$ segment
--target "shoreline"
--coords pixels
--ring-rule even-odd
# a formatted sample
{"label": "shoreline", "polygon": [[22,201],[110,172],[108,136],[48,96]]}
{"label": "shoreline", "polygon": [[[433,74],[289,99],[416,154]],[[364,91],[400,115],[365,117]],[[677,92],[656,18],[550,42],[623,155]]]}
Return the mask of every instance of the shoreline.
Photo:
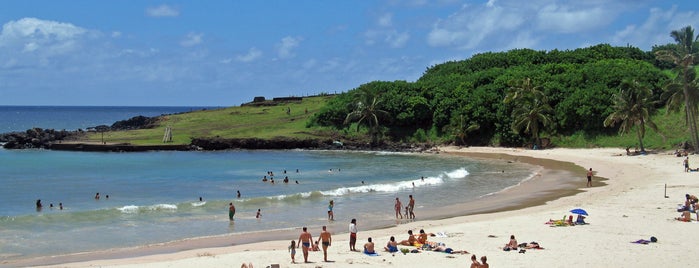
{"label": "shoreline", "polygon": [[[544,205],[437,220],[420,220],[385,229],[363,230],[361,226],[358,235],[359,248],[370,237],[374,238],[378,248],[382,248],[389,236],[395,236],[397,240],[405,240],[406,230],[424,229],[428,232],[445,232],[448,237],[430,238],[430,241],[442,242],[456,250],[468,250],[469,254],[462,255],[425,251],[418,254],[391,254],[379,251],[379,258],[348,251],[346,234],[333,234],[333,242],[328,254],[329,263],[322,262],[322,252],[311,252],[309,259],[312,263],[291,264],[287,249],[288,239],[225,247],[201,248],[171,253],[119,259],[97,259],[81,262],[66,262],[48,267],[194,267],[236,267],[243,263],[253,263],[257,268],[277,263],[282,267],[410,267],[421,266],[450,267],[463,266],[469,262],[470,255],[487,256],[490,264],[500,267],[568,267],[572,266],[595,267],[640,267],[693,265],[694,261],[686,257],[686,250],[695,246],[693,234],[699,226],[694,219],[691,224],[677,221],[676,205],[684,201],[684,193],[697,194],[699,185],[696,172],[687,173],[682,171],[682,159],[662,151],[642,156],[619,156],[624,150],[619,148],[526,150],[507,148],[481,147],[460,148],[448,147],[442,151],[449,152],[503,154],[564,161],[596,171],[593,186],[597,184],[597,175],[608,178],[606,186],[585,188],[580,193],[548,201]],[[588,225],[568,227],[554,227],[544,224],[548,219],[559,219],[573,208],[584,208],[589,212]],[[539,250],[530,249],[524,254],[502,251],[501,247],[508,241],[510,235],[515,235],[519,242],[537,241],[545,249]],[[641,239],[648,239],[652,236],[659,238],[657,243],[643,244],[629,243]],[[699,163],[699,157],[690,154],[690,163]],[[297,262],[302,257],[300,251],[296,255]],[[319,230],[311,229],[312,234],[317,235]],[[579,178],[582,185],[585,178]]]}
{"label": "shoreline", "polygon": [[[517,161],[542,167],[539,174],[523,181],[517,185],[461,204],[456,204],[429,212],[430,208],[425,211],[419,211],[420,217],[417,221],[397,221],[375,226],[369,226],[373,230],[390,230],[406,225],[437,220],[451,219],[471,215],[487,214],[520,209],[533,206],[540,206],[550,201],[581,192],[579,178],[584,176],[584,170],[574,164],[551,160],[545,160],[529,157],[494,153],[454,152],[445,152],[445,154],[466,157],[517,162]],[[148,256],[174,254],[178,252],[195,250],[203,248],[213,248],[221,250],[231,246],[246,246],[262,243],[273,243],[285,237],[293,240],[301,227],[297,227],[284,230],[276,230],[255,232],[239,234],[227,234],[208,237],[199,237],[135,247],[113,249],[44,257],[38,257],[8,261],[2,265],[22,266],[29,265],[54,265],[65,263],[87,262],[101,260],[117,261],[138,258],[147,258]],[[329,225],[329,230],[333,233],[345,235],[344,223]],[[320,229],[314,226],[310,229]],[[567,177],[577,179],[563,179]],[[531,195],[534,191],[538,195]]]}

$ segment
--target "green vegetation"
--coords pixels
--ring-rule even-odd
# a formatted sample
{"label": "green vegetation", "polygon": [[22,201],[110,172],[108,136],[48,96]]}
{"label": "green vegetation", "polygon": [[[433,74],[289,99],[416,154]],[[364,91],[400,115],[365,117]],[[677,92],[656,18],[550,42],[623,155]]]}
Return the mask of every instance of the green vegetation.
{"label": "green vegetation", "polygon": [[[237,107],[162,117],[159,126],[153,129],[105,133],[106,142],[127,142],[135,144],[160,144],[165,126],[172,126],[175,144],[186,144],[194,137],[251,138],[271,138],[280,136],[302,138],[372,139],[372,145],[378,145],[385,141],[449,143],[460,145],[530,146],[548,144],[541,141],[545,139],[555,146],[586,147],[672,148],[689,140],[699,149],[699,128],[696,122],[699,115],[698,42],[690,26],[670,33],[677,43],[657,46],[647,52],[634,47],[614,47],[604,44],[572,50],[537,51],[529,49],[482,53],[461,61],[452,61],[429,67],[417,81],[372,81],[340,95],[307,98],[300,102],[268,107]],[[94,134],[89,138],[97,142],[100,137]],[[646,127],[659,130],[646,133]],[[293,112],[286,114],[287,106]]]}
{"label": "green vegetation", "polygon": [[[104,132],[104,140],[109,143],[129,143],[139,145],[163,144],[162,140],[166,126],[172,127],[173,137],[172,144],[189,144],[193,137],[207,137],[246,138],[253,137],[267,139],[280,136],[301,138],[312,137],[319,135],[328,136],[323,134],[324,127],[306,128],[306,122],[312,114],[319,111],[332,96],[304,98],[302,102],[297,103],[291,102],[274,106],[245,106],[170,115],[161,117],[158,126],[150,129]],[[88,136],[87,140],[93,142],[101,142],[101,133],[93,133]],[[287,108],[291,110],[287,115]]]}

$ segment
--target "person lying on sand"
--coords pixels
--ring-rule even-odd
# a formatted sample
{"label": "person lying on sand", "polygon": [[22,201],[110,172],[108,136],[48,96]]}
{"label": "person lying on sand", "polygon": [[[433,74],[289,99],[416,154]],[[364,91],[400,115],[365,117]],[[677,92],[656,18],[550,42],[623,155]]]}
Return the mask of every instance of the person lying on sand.
{"label": "person lying on sand", "polygon": [[450,254],[469,254],[469,252],[465,250],[454,250],[451,248],[449,248],[444,245],[440,245],[432,249],[434,250],[432,251],[443,252]]}

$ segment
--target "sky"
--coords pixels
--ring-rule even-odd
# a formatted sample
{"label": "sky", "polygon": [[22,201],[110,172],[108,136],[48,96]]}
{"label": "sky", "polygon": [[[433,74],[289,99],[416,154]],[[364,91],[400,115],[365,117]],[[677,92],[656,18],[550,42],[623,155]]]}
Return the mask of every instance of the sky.
{"label": "sky", "polygon": [[65,0],[3,1],[0,17],[0,105],[170,106],[235,106],[251,101],[256,95],[268,98],[345,92],[371,81],[416,81],[429,67],[443,62],[467,59],[478,53],[505,51],[521,48],[540,50],[569,50],[604,43],[616,46],[630,45],[648,51],[655,45],[674,43],[669,32],[690,25],[699,31],[699,3],[695,0],[672,1],[630,0],[483,0],[479,1],[435,0],[237,0],[233,1]]}

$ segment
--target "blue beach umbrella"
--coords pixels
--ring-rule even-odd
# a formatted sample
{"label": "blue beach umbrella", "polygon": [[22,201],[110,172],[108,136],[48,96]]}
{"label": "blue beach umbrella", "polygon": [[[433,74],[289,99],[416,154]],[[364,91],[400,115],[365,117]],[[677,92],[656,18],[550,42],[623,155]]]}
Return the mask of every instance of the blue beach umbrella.
{"label": "blue beach umbrella", "polygon": [[580,208],[577,208],[572,210],[569,212],[576,214],[578,214],[588,216],[588,214],[585,210]]}

